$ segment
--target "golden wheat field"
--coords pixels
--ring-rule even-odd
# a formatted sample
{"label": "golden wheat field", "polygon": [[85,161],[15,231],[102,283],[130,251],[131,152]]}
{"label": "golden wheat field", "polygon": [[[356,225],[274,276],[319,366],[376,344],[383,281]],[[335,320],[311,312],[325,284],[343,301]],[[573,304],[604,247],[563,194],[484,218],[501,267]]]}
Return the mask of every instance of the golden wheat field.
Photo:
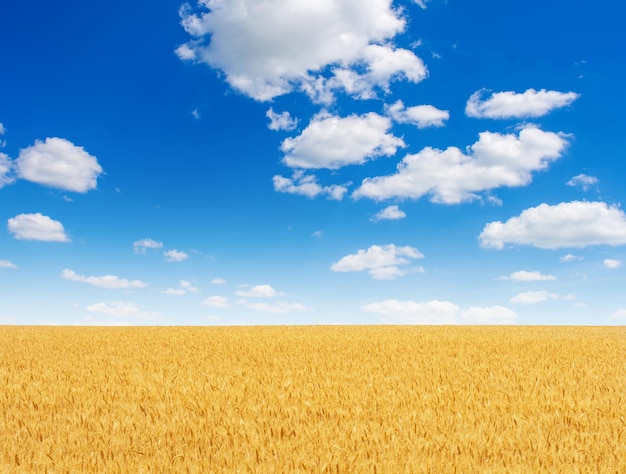
{"label": "golden wheat field", "polygon": [[345,473],[547,472],[626,473],[626,327],[461,327],[353,326],[97,328],[0,326],[0,473],[166,472]]}

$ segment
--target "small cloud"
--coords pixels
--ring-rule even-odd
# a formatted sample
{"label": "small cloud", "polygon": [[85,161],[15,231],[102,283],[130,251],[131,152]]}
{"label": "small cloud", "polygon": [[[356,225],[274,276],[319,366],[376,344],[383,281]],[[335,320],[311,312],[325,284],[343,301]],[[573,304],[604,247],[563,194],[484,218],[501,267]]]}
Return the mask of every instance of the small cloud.
{"label": "small cloud", "polygon": [[197,292],[198,290],[198,288],[193,286],[194,285],[190,282],[186,280],[180,280],[180,287],[186,291],[189,292]]}
{"label": "small cloud", "polygon": [[253,286],[247,291],[243,290],[238,290],[234,293],[238,296],[246,298],[246,297],[253,298],[271,298],[277,296],[279,293],[268,284],[259,285]]}
{"label": "small cloud", "polygon": [[140,305],[128,302],[112,301],[114,302],[106,303],[103,302],[90,305],[86,307],[87,311],[120,317],[130,317],[146,319],[147,318],[157,318],[161,316],[158,312],[144,311]]}
{"label": "small cloud", "polygon": [[610,319],[615,320],[622,321],[626,321],[626,309],[618,309],[609,316]]}
{"label": "small cloud", "polygon": [[526,292],[523,292],[516,295],[510,299],[510,302],[516,304],[533,304],[546,301],[550,299],[557,299],[558,295],[553,293],[549,293],[546,291],[530,291]]}
{"label": "small cloud", "polygon": [[7,260],[0,260],[0,268],[5,268],[16,269],[18,268],[17,265],[16,265],[11,262]]}
{"label": "small cloud", "polygon": [[583,257],[577,256],[572,254],[568,254],[566,255],[561,257],[560,260],[561,263],[569,263],[574,261],[583,260]]}
{"label": "small cloud", "polygon": [[179,288],[169,288],[162,293],[177,296],[182,296],[189,292],[190,293],[197,292],[198,288],[193,286],[192,283],[186,280],[180,280]]}
{"label": "small cloud", "polygon": [[[331,271],[338,272],[353,272],[367,270],[370,275],[375,279],[392,280],[400,276],[407,275],[409,271],[406,267],[411,263],[411,259],[420,259],[424,257],[417,249],[409,246],[398,247],[393,244],[380,246],[375,244],[366,250],[360,249],[354,254],[345,256],[338,261],[332,264]],[[420,266],[414,270],[420,271],[424,271]]]}
{"label": "small cloud", "polygon": [[310,311],[313,309],[299,303],[290,303],[279,301],[276,302],[272,303],[261,302],[247,303],[246,302],[245,306],[250,309],[263,312],[277,314],[284,314],[292,312],[301,312]]}
{"label": "small cloud", "polygon": [[544,116],[554,109],[561,108],[569,105],[581,96],[577,93],[571,92],[564,93],[555,91],[529,89],[522,93],[518,93],[511,91],[493,93],[483,101],[483,97],[490,91],[483,89],[474,93],[467,102],[465,112],[468,117],[500,119],[513,118],[532,118]]}
{"label": "small cloud", "polygon": [[39,213],[32,214],[22,214],[18,215],[13,218],[8,219],[8,229],[13,235],[15,239],[22,240],[33,240],[55,242],[69,242],[71,241],[65,232],[63,225],[59,222]]}
{"label": "small cloud", "polygon": [[225,284],[227,283],[225,279],[221,278],[214,278],[209,282],[212,284]]}
{"label": "small cloud", "polygon": [[394,104],[385,106],[385,113],[397,123],[406,123],[414,125],[420,129],[428,127],[439,127],[444,126],[449,117],[449,112],[438,109],[431,105],[419,105],[406,108],[401,100],[397,100]]}
{"label": "small cloud", "polygon": [[390,205],[376,214],[372,219],[372,221],[377,222],[383,220],[396,220],[401,219],[406,217],[406,213],[401,210],[397,205]]}
{"label": "small cloud", "polygon": [[133,249],[135,253],[140,254],[144,254],[146,251],[146,249],[159,249],[163,247],[163,243],[152,239],[146,238],[141,240],[133,242]]}
{"label": "small cloud", "polygon": [[183,289],[178,289],[168,288],[167,290],[163,291],[164,294],[176,296],[181,296],[186,294],[186,291]]}
{"label": "small cloud", "polygon": [[210,307],[219,308],[227,308],[232,307],[227,297],[221,296],[211,296],[204,299],[203,304]]}
{"label": "small cloud", "polygon": [[341,201],[348,189],[345,185],[338,185],[322,186],[317,183],[317,178],[313,175],[306,175],[300,169],[293,174],[292,178],[286,178],[280,175],[273,176],[273,185],[276,192],[306,196],[310,198],[314,198],[320,195],[326,195],[328,199]]}
{"label": "small cloud", "polygon": [[189,254],[185,253],[186,252],[175,250],[171,250],[164,252],[164,255],[167,261],[172,262],[181,262],[189,258]]}
{"label": "small cloud", "polygon": [[194,108],[191,112],[191,114],[196,120],[200,119],[201,116],[199,111],[198,108]]}
{"label": "small cloud", "polygon": [[137,280],[132,280],[123,279],[113,275],[95,276],[89,276],[89,277],[80,275],[69,269],[64,269],[61,274],[61,278],[67,280],[81,282],[108,289],[144,288],[148,286],[147,283]]}
{"label": "small cloud", "polygon": [[361,310],[366,312],[379,314],[389,318],[388,321],[401,324],[453,324],[457,323],[457,318],[460,308],[456,305],[448,301],[444,301],[434,300],[423,303],[410,300],[406,301],[401,301],[393,299],[381,301],[361,306]]}
{"label": "small cloud", "polygon": [[571,178],[566,184],[568,186],[573,186],[571,187],[580,186],[584,191],[588,191],[591,186],[597,185],[599,181],[597,177],[589,176],[584,174],[580,174]]}
{"label": "small cloud", "polygon": [[323,230],[317,230],[311,235],[316,238],[321,238],[323,235]]}
{"label": "small cloud", "polygon": [[543,281],[556,280],[556,277],[552,275],[546,275],[542,274],[538,271],[522,271],[524,270],[514,272],[507,276],[502,276],[497,279],[500,280],[525,281]]}
{"label": "small cloud", "polygon": [[603,262],[605,267],[612,269],[614,269],[620,267],[622,264],[622,262],[618,260],[612,259],[605,259]]}
{"label": "small cloud", "polygon": [[292,118],[290,114],[286,111],[281,113],[277,113],[270,107],[266,113],[266,117],[270,119],[270,122],[268,126],[268,129],[278,131],[283,130],[287,131],[294,130],[297,126],[298,120]]}
{"label": "small cloud", "polygon": [[491,307],[471,307],[461,312],[461,317],[465,322],[473,324],[510,324],[514,323],[517,317],[516,313],[510,309],[502,306],[495,306]]}

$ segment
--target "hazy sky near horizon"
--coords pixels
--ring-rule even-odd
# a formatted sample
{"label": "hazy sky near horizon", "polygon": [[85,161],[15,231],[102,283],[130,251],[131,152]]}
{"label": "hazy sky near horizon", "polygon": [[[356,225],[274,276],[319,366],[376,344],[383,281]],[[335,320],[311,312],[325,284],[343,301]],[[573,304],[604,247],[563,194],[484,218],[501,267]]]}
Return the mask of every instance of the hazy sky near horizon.
{"label": "hazy sky near horizon", "polygon": [[405,0],[243,0],[60,2],[10,2],[0,16],[0,241],[0,324],[146,324],[150,325],[257,324],[625,324],[626,302],[625,124],[626,42],[621,22],[626,8],[617,2]]}

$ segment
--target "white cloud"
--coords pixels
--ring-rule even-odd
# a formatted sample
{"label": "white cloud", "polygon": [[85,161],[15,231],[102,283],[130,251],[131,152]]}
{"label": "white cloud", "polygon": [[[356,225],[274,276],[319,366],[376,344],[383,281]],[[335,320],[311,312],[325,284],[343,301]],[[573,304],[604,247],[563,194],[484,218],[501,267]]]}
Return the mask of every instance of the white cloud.
{"label": "white cloud", "polygon": [[70,238],[66,234],[62,223],[40,213],[32,214],[21,214],[9,219],[8,220],[8,229],[14,236],[14,238],[22,240],[34,240],[56,242],[71,242]]}
{"label": "white cloud", "polygon": [[179,284],[179,288],[169,288],[162,293],[164,293],[169,295],[180,296],[184,295],[189,292],[190,293],[197,292],[199,288],[194,287],[192,283],[186,280],[180,280]]}
{"label": "white cloud", "polygon": [[[397,247],[393,244],[383,245],[384,246],[373,245],[366,250],[359,249],[357,253],[345,256],[338,261],[332,264],[331,270],[335,272],[353,272],[367,270],[370,275],[375,279],[379,279],[392,280],[399,276],[406,275],[410,271],[405,267],[413,262],[409,259],[420,259],[424,257],[417,249],[409,246]],[[418,267],[412,270],[423,271],[422,267]]]}
{"label": "white cloud", "polygon": [[81,147],[75,145],[66,139],[58,138],[46,138],[44,142],[36,140],[34,145],[21,150],[15,164],[19,177],[43,185],[75,192],[83,193],[96,188],[98,176],[103,172],[96,158],[88,153]]}
{"label": "white cloud", "polygon": [[401,301],[393,299],[381,301],[361,306],[361,310],[386,316],[390,321],[402,324],[455,324],[460,308],[451,302],[435,300],[424,303],[420,303],[413,301]]}
{"label": "white cloud", "polygon": [[428,147],[413,155],[407,155],[397,166],[398,171],[392,175],[364,179],[360,187],[351,195],[355,198],[365,197],[380,200],[396,197],[417,199],[429,193],[432,202],[448,204],[455,204],[476,199],[477,193],[500,187],[511,187],[528,185],[532,180],[532,173],[547,168],[550,162],[559,158],[568,144],[565,135],[549,132],[545,132],[533,126],[527,125],[519,131],[519,135],[484,132],[480,133],[479,140],[470,147],[467,155],[455,147],[450,147],[443,151]]}
{"label": "white cloud", "polygon": [[[177,48],[176,52],[181,59],[205,63],[224,72],[230,86],[257,100],[266,101],[296,89],[305,90],[314,100],[331,102],[333,89],[342,89],[356,97],[370,97],[375,87],[387,90],[390,80],[401,77],[416,83],[428,75],[422,61],[410,51],[395,48],[388,40],[404,30],[406,23],[399,10],[393,10],[390,0],[324,0],[312,2],[291,2],[288,9],[282,0],[242,0],[235,2],[220,0],[200,0],[195,11],[186,3],[180,10],[182,25],[193,39]],[[330,77],[325,77],[322,71],[330,71]]]}
{"label": "white cloud", "polygon": [[318,184],[315,176],[311,175],[306,175],[300,169],[293,173],[292,178],[286,178],[280,175],[273,176],[273,185],[276,192],[306,196],[310,198],[314,198],[320,195],[326,195],[329,199],[341,201],[348,189],[343,185],[338,185],[322,186]]}
{"label": "white cloud", "polygon": [[214,278],[209,282],[212,284],[226,284],[226,280],[222,278]]}
{"label": "white cloud", "polygon": [[510,309],[502,306],[494,306],[492,307],[471,307],[461,312],[461,318],[466,322],[474,324],[513,324],[517,318],[517,314]]}
{"label": "white cloud", "polygon": [[612,259],[605,259],[603,262],[605,267],[613,269],[616,268],[620,267],[622,264],[622,262],[618,260]]}
{"label": "white cloud", "polygon": [[245,303],[245,306],[250,309],[263,312],[278,314],[284,314],[292,312],[299,312],[310,311],[313,309],[299,303],[290,303],[279,301],[276,302],[272,303],[263,302]]}
{"label": "white cloud", "polygon": [[141,240],[133,242],[133,249],[135,253],[140,254],[144,254],[146,251],[146,249],[159,249],[163,247],[163,243],[152,239],[146,238]]}
{"label": "white cloud", "polygon": [[19,267],[13,263],[7,260],[0,260],[0,268],[5,268],[16,269]]}
{"label": "white cloud", "polygon": [[567,263],[583,259],[583,257],[578,256],[571,254],[566,254],[560,258],[560,262],[563,263]]}
{"label": "white cloud", "polygon": [[6,185],[10,184],[14,182],[14,178],[12,174],[13,168],[13,164],[8,155],[0,152],[0,189]]}
{"label": "white cloud", "polygon": [[108,289],[146,288],[148,284],[138,280],[132,280],[122,279],[114,275],[92,276],[87,277],[82,275],[77,274],[73,271],[69,269],[64,269],[61,274],[61,278],[67,280],[81,282]]}
{"label": "white cloud", "polygon": [[379,212],[374,216],[372,220],[376,221],[385,220],[396,220],[401,219],[406,217],[406,214],[396,205],[392,205],[385,208]]}
{"label": "white cloud", "polygon": [[227,308],[232,307],[227,297],[221,296],[211,296],[204,299],[203,304],[210,307],[219,308]]}
{"label": "white cloud", "polygon": [[524,210],[518,217],[513,217],[503,223],[499,221],[492,222],[486,225],[479,237],[482,247],[502,249],[506,243],[531,245],[539,248],[552,249],[564,247],[583,247],[593,245],[609,245],[614,246],[626,244],[626,216],[622,210],[615,206],[609,206],[603,202],[572,201],[552,206],[544,203],[538,206]]}
{"label": "white cloud", "polygon": [[167,261],[172,262],[180,262],[185,260],[189,258],[189,256],[187,253],[173,249],[168,251],[164,252],[164,256],[165,256]]}
{"label": "white cloud", "polygon": [[271,106],[266,113],[266,117],[270,119],[270,124],[269,122],[268,128],[275,131],[284,130],[288,131],[296,128],[298,121],[297,119],[293,119],[287,111],[279,113],[274,112]]}
{"label": "white cloud", "polygon": [[391,127],[390,119],[372,112],[361,115],[353,115],[346,117],[338,117],[322,111],[311,119],[310,123],[298,137],[285,139],[281,145],[281,149],[285,154],[283,161],[285,165],[294,168],[319,169],[338,169],[344,166],[363,163],[381,156],[393,156],[398,148],[406,146],[403,140],[387,132]]}
{"label": "white cloud", "polygon": [[523,292],[516,295],[510,299],[510,302],[516,304],[533,304],[546,301],[550,299],[558,299],[558,294],[550,293],[544,290],[541,291],[533,291]]}
{"label": "white cloud", "polygon": [[589,188],[594,185],[597,185],[599,181],[597,177],[587,175],[583,174],[579,174],[571,178],[565,185],[572,186],[580,186],[584,191],[588,191]]}
{"label": "white cloud", "polygon": [[160,316],[159,312],[144,311],[140,305],[128,302],[112,301],[114,302],[106,303],[103,302],[90,305],[86,307],[87,311],[92,312],[100,313],[113,316],[122,317],[149,318],[156,318]]}
{"label": "white cloud", "polygon": [[321,238],[323,235],[323,230],[318,230],[314,232],[313,232],[312,236],[317,238]]}
{"label": "white cloud", "polygon": [[271,298],[277,296],[279,293],[273,288],[268,284],[259,285],[253,286],[248,290],[237,290],[235,293],[236,295],[241,297],[262,298]]}
{"label": "white cloud", "polygon": [[610,319],[615,320],[619,320],[621,321],[626,320],[626,309],[618,309],[609,316]]}
{"label": "white cloud", "polygon": [[486,100],[482,99],[489,91],[483,89],[474,93],[467,102],[465,111],[468,116],[482,118],[517,118],[540,117],[555,109],[568,106],[581,95],[573,92],[564,93],[555,91],[529,89],[522,93],[518,93],[511,91],[492,93]]}
{"label": "white cloud", "polygon": [[425,9],[427,8],[426,3],[431,0],[413,0],[414,2],[415,3],[423,9]]}
{"label": "white cloud", "polygon": [[514,272],[507,276],[502,276],[497,279],[503,280],[522,281],[545,281],[556,280],[556,276],[542,274],[538,271],[526,271],[523,270]]}
{"label": "white cloud", "polygon": [[406,108],[401,100],[397,100],[394,104],[385,106],[385,113],[398,123],[407,123],[415,125],[419,128],[434,127],[439,127],[444,126],[449,117],[449,112],[438,109],[431,105],[422,105]]}

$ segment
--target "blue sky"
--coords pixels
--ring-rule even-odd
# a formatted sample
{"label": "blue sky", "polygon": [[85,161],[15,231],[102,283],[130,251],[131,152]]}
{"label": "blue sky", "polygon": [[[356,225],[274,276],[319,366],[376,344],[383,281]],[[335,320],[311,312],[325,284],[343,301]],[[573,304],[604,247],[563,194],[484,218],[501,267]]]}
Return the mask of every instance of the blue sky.
{"label": "blue sky", "polygon": [[626,245],[624,108],[623,7],[615,2],[564,2],[325,0],[318,1],[238,0],[85,3],[63,0],[56,2],[10,2],[0,16],[0,222],[0,324],[148,324],[153,325],[258,324],[625,324]]}

